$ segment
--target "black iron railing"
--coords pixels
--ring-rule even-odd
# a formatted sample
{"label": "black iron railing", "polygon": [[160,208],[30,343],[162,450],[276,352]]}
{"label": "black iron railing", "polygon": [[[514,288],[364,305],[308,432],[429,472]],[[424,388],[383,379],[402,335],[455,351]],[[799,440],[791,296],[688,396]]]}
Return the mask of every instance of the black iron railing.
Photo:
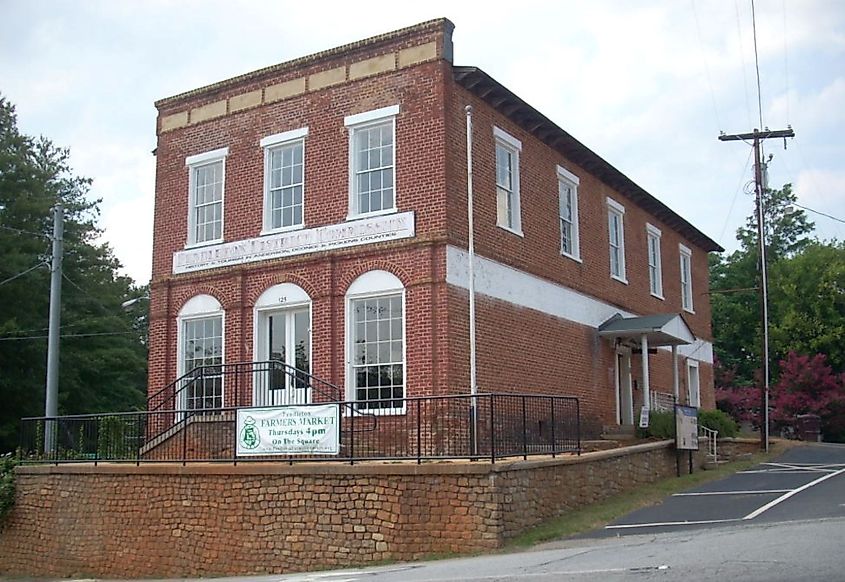
{"label": "black iron railing", "polygon": [[[236,407],[195,410],[156,410],[124,413],[25,418],[22,422],[20,451],[23,462],[46,463],[93,462],[170,462],[321,461],[409,460],[460,459],[495,461],[502,458],[581,453],[579,402],[576,398],[525,394],[482,394],[474,397],[466,395],[407,398],[399,400],[402,408],[396,409],[397,399],[391,399],[391,409],[371,409],[365,415],[356,411],[357,402],[339,402],[340,420],[339,449],[337,454],[274,455],[239,457],[236,451]],[[47,434],[53,435],[53,442],[44,442]],[[299,406],[322,406],[324,402]],[[359,430],[362,423],[367,423],[367,430]]]}
{"label": "black iron railing", "polygon": [[293,393],[292,399],[303,401],[310,397],[309,392],[316,396],[315,400],[338,402],[344,401],[344,393],[340,388],[305,371],[290,366],[279,360],[268,360],[197,366],[148,397],[147,410],[202,410],[250,404],[272,404],[284,390]]}

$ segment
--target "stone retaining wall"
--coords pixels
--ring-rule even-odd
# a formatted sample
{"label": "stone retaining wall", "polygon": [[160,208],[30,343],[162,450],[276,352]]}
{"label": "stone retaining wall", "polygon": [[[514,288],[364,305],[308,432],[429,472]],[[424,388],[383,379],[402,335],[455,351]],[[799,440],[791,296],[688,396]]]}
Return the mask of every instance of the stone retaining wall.
{"label": "stone retaining wall", "polygon": [[500,547],[507,539],[549,518],[627,490],[675,474],[675,455],[668,441],[568,457],[495,463],[469,462],[415,464],[395,463],[354,465],[257,463],[234,466],[203,464],[98,465],[27,466],[17,468],[17,502],[0,536],[0,574],[25,576],[166,577],[277,573],[356,565],[381,560],[411,560],[433,553],[481,551]]}

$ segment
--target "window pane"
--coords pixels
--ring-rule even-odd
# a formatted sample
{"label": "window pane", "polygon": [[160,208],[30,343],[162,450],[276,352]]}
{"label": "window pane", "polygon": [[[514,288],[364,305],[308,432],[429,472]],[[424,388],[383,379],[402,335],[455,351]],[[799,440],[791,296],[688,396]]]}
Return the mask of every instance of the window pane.
{"label": "window pane", "polygon": [[[401,295],[356,300],[352,302],[353,321],[367,320],[353,325],[352,344],[354,346],[353,373],[355,380],[355,395],[361,403],[359,409],[401,407],[401,402],[393,402],[392,398],[400,398],[404,395],[403,346],[401,335],[403,312]],[[384,402],[365,402],[384,398]],[[395,337],[393,332],[399,332]]]}

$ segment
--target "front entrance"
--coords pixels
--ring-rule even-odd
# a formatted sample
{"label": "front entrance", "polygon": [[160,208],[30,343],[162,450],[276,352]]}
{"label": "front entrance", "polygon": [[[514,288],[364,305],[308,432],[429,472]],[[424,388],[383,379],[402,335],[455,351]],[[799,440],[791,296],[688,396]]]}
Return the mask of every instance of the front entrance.
{"label": "front entrance", "polygon": [[256,372],[253,403],[256,406],[272,406],[294,404],[303,404],[311,402],[310,384],[307,375],[292,371],[311,373],[311,321],[310,306],[302,307],[258,312],[257,339],[257,360],[272,363]]}
{"label": "front entrance", "polygon": [[621,425],[634,425],[634,419],[631,368],[631,352],[628,350],[621,350],[616,352],[615,380],[616,388],[617,414],[617,422]]}

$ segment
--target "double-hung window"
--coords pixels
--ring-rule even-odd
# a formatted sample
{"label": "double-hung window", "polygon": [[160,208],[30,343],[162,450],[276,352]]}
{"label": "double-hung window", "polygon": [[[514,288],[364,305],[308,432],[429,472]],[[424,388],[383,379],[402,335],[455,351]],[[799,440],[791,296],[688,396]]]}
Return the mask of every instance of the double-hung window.
{"label": "double-hung window", "polygon": [[346,117],[345,124],[349,129],[349,218],[352,219],[368,215],[383,214],[396,211],[395,168],[395,148],[396,118],[399,112],[399,106],[396,105]]}
{"label": "double-hung window", "polygon": [[607,198],[610,266],[610,271],[611,277],[627,284],[626,274],[625,257],[624,228],[624,220],[625,208],[620,204],[611,198]]}
{"label": "double-hung window", "polygon": [[224,353],[224,313],[220,304],[216,299],[208,295],[199,295],[192,298],[183,306],[178,315],[178,340],[179,350],[178,372],[181,378],[179,387],[180,399],[174,403],[177,407],[189,410],[217,409],[223,407],[223,375],[222,368]]}
{"label": "double-hung window", "polygon": [[663,299],[662,270],[661,251],[661,231],[656,226],[646,223],[648,265],[650,294],[660,299]]}
{"label": "double-hung window", "polygon": [[189,208],[187,241],[189,246],[215,243],[223,241],[223,202],[225,174],[225,160],[228,153],[228,147],[187,157],[186,164],[189,170]]}
{"label": "double-hung window", "polygon": [[355,401],[356,410],[379,410],[385,412],[402,412],[405,408],[405,297],[404,288],[398,278],[386,271],[370,271],[359,277],[350,287],[347,294],[347,320],[349,360],[348,377],[349,399]]}
{"label": "double-hung window", "polygon": [[578,210],[578,190],[579,178],[559,165],[557,171],[558,178],[561,243],[561,254],[571,258],[580,261],[579,227]]}
{"label": "double-hung window", "polygon": [[685,311],[693,312],[692,272],[691,265],[691,261],[692,253],[690,249],[682,244],[679,244],[680,258],[680,272],[681,294],[682,306]]}
{"label": "double-hung window", "polygon": [[519,159],[523,144],[517,139],[501,129],[493,127],[495,143],[496,170],[497,216],[497,225],[518,235],[522,236],[521,221]]}
{"label": "double-hung window", "polygon": [[301,228],[304,223],[304,160],[305,140],[309,128],[306,127],[265,137],[259,143],[264,149],[264,225],[263,232],[271,232]]}

